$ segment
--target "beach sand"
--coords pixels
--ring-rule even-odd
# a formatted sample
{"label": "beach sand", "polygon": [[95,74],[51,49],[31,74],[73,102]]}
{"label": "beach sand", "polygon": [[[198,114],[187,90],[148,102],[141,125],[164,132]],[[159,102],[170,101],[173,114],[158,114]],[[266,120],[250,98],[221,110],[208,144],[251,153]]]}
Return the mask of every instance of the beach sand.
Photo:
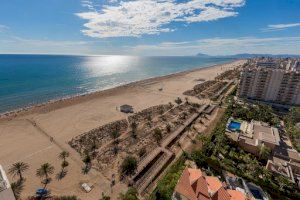
{"label": "beach sand", "polygon": [[[184,97],[183,92],[191,88],[198,83],[197,79],[201,79],[210,80],[226,70],[242,65],[246,61],[240,60],[231,63],[179,73],[162,77],[148,79],[111,89],[69,99],[53,102],[3,116],[0,119],[0,163],[7,172],[10,165],[18,161],[22,161],[29,164],[30,168],[24,175],[26,178],[25,188],[21,196],[26,197],[34,194],[36,189],[42,186],[41,179],[36,176],[36,170],[42,163],[49,162],[55,167],[55,172],[52,176],[52,182],[47,186],[54,195],[76,195],[80,198],[89,200],[100,199],[102,192],[109,195],[111,191],[109,179],[93,169],[86,175],[82,174],[81,170],[83,163],[78,153],[67,144],[74,137],[109,122],[125,118],[126,114],[121,113],[115,108],[123,104],[129,104],[133,106],[136,112],[151,106],[172,102],[178,97]],[[57,157],[62,150],[66,150],[70,152],[70,156],[68,159],[69,165],[67,168],[68,172],[65,178],[58,180],[55,177],[60,170],[61,160]],[[89,193],[84,193],[78,185],[85,182],[93,185],[93,190]],[[118,193],[126,190],[126,186],[120,184],[113,188],[114,200]],[[16,181],[17,177],[10,177],[11,182]],[[158,90],[163,86],[163,91]],[[192,99],[199,102],[201,100]]]}

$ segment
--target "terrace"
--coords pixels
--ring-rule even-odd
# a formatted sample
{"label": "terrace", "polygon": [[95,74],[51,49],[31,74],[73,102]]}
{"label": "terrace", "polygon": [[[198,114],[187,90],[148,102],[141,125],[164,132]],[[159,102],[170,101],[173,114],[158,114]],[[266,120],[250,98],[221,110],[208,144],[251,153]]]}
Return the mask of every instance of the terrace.
{"label": "terrace", "polygon": [[228,121],[227,125],[226,134],[227,135],[233,140],[237,142],[248,151],[254,154],[258,154],[258,146],[263,144],[270,148],[272,150],[276,149],[274,148],[278,146],[279,146],[280,139],[278,131],[278,129],[267,125],[267,124],[253,120],[249,123],[245,121],[236,120],[232,118],[231,117]]}
{"label": "terrace", "polygon": [[[91,150],[91,145],[95,144],[96,148],[92,157],[92,167],[100,172],[109,179],[114,174],[118,174],[121,181],[125,180],[119,172],[120,166],[126,155],[131,155],[138,159],[138,165],[133,177],[126,181],[133,182],[139,193],[144,193],[147,189],[157,178],[164,170],[169,163],[174,159],[175,155],[174,147],[186,131],[186,128],[192,124],[203,112],[211,112],[215,109],[207,105],[202,105],[186,102],[176,106],[170,104],[154,106],[130,115],[125,119],[113,122],[90,131],[74,138],[69,142],[70,146],[77,150],[81,154]],[[161,130],[162,138],[159,142],[155,140],[154,134],[157,129]],[[118,137],[114,139],[111,134],[116,131],[120,133]],[[132,123],[136,123],[135,134],[133,138],[132,131],[133,133]],[[141,150],[145,151],[141,156]]]}

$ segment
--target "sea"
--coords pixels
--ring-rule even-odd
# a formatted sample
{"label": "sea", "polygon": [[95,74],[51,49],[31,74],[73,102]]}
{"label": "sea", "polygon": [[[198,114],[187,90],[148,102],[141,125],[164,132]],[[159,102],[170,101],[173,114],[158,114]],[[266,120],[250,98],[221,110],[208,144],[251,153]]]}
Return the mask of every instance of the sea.
{"label": "sea", "polygon": [[145,57],[131,56],[111,55],[89,56],[74,56],[52,55],[6,55],[2,54],[0,57],[0,113],[3,113],[38,104],[47,102],[53,100],[104,90],[139,80],[166,75],[174,73],[233,61],[235,59],[229,58],[220,58],[210,57],[206,58],[194,56],[167,56]]}

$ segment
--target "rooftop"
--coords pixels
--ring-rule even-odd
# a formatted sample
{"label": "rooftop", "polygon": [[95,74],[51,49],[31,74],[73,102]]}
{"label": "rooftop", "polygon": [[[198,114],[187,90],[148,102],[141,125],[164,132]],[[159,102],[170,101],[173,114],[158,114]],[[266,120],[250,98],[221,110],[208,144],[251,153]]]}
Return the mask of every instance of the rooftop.
{"label": "rooftop", "polygon": [[267,69],[276,70],[283,70],[293,72],[300,72],[300,60],[296,58],[287,58],[283,59],[277,58],[257,58],[253,59],[250,59],[248,62],[249,69],[258,69],[258,70],[262,69],[265,70],[263,69],[269,70]]}
{"label": "rooftop", "polygon": [[273,143],[271,144],[279,145],[280,138],[279,136],[278,129],[259,122],[253,121],[253,138],[263,142]]}
{"label": "rooftop", "polygon": [[181,195],[190,200],[198,200],[202,199],[213,200],[241,200],[245,199],[245,195],[241,192],[236,190],[229,190],[225,188],[225,184],[216,177],[210,176],[206,176],[200,169],[196,169],[186,168],[183,172],[176,186],[174,196],[176,200],[176,195]]}
{"label": "rooftop", "polygon": [[[245,140],[246,143],[255,146],[259,145],[261,143],[268,143],[273,144],[279,146],[280,138],[279,134],[278,129],[270,126],[269,125],[262,122],[252,120],[250,123],[243,121],[241,123],[241,129],[235,134],[228,134],[233,136],[230,137],[236,141],[239,140],[236,138],[241,138]],[[232,118],[229,120],[229,124],[233,120]]]}

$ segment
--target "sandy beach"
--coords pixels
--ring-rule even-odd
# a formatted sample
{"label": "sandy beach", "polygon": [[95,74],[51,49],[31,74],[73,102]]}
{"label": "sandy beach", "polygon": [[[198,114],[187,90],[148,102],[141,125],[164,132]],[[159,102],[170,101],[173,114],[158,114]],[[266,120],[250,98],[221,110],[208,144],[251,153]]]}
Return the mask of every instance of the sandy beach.
{"label": "sandy beach", "polygon": [[[103,91],[53,102],[7,114],[0,117],[0,163],[7,172],[12,164],[18,161],[22,161],[28,163],[30,168],[24,175],[26,178],[25,188],[21,196],[26,197],[33,194],[37,188],[42,187],[41,179],[36,176],[36,170],[42,163],[49,162],[55,167],[55,172],[52,176],[52,182],[47,186],[53,195],[77,195],[80,199],[97,200],[101,197],[102,193],[109,194],[112,192],[117,195],[118,193],[126,190],[126,185],[117,185],[111,192],[110,185],[110,180],[99,172],[92,169],[89,173],[85,175],[80,172],[83,165],[79,154],[69,146],[68,142],[74,137],[107,123],[126,118],[126,114],[119,112],[116,108],[123,104],[131,104],[136,112],[151,106],[173,102],[175,98],[180,97],[184,98],[183,92],[191,88],[199,82],[198,79],[213,80],[218,74],[241,65],[246,61],[240,60],[231,63],[193,70],[165,76],[140,81]],[[70,151],[68,171],[66,177],[58,181],[55,177],[60,170],[61,161],[58,157],[59,153],[64,150]],[[94,188],[90,193],[86,193],[78,186],[84,182],[92,184]],[[200,100],[195,98],[189,97],[193,101],[201,102],[210,101],[206,99]],[[16,181],[17,177],[10,177],[11,182]],[[164,90],[159,91],[160,87]]]}

